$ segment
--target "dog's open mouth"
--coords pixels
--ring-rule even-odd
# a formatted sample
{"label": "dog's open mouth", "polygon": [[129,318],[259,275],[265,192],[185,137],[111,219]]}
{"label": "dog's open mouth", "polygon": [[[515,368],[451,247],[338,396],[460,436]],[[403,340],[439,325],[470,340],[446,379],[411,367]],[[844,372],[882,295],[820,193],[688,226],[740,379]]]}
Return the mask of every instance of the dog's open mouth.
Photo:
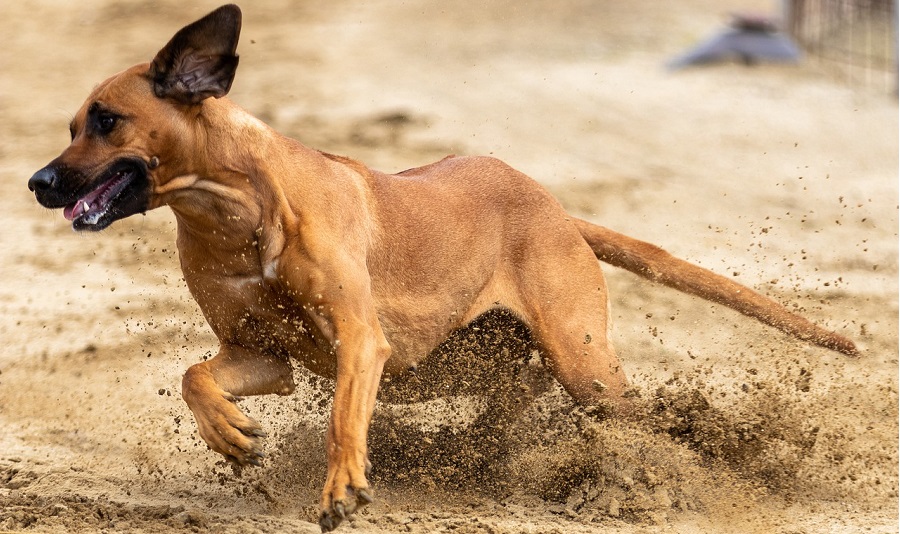
{"label": "dog's open mouth", "polygon": [[147,177],[142,167],[134,162],[126,161],[116,166],[100,180],[99,184],[84,196],[65,206],[63,212],[66,219],[72,221],[74,230],[102,230],[114,221],[147,210]]}

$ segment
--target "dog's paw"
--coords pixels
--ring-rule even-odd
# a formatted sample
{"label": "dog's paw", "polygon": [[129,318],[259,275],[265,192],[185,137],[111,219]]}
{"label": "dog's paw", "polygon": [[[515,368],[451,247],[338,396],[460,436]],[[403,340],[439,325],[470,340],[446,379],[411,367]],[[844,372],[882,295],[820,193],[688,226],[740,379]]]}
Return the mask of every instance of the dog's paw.
{"label": "dog's paw", "polygon": [[347,486],[345,490],[345,495],[339,499],[335,499],[333,495],[329,495],[324,499],[325,503],[321,512],[319,522],[322,532],[329,532],[337,528],[343,520],[360,508],[374,501],[371,490],[367,488],[354,488]]}
{"label": "dog's paw", "polygon": [[265,455],[263,451],[263,439],[267,435],[255,420],[246,416],[236,405],[238,399],[227,394],[204,398],[201,402],[189,404],[197,422],[200,435],[212,450],[221,454],[229,461],[240,466],[260,466]]}

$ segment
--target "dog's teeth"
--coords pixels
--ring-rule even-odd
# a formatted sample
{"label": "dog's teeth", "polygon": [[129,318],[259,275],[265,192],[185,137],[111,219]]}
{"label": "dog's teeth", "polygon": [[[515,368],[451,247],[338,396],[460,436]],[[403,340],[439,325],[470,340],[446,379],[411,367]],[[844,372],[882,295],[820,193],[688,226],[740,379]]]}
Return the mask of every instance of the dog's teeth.
{"label": "dog's teeth", "polygon": [[88,212],[90,209],[90,205],[86,202],[84,202],[83,205],[83,212]]}

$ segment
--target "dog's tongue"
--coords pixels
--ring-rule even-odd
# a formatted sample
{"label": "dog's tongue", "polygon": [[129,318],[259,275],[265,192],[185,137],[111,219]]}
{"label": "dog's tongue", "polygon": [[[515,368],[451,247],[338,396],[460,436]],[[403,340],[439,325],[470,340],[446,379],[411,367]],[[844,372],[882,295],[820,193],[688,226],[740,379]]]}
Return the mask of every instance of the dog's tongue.
{"label": "dog's tongue", "polygon": [[118,173],[110,179],[89,193],[84,197],[69,205],[65,206],[63,213],[65,218],[70,221],[99,206],[105,201],[100,198],[121,176],[121,173]]}
{"label": "dog's tongue", "polygon": [[63,212],[65,218],[70,221],[74,220],[76,217],[86,211],[83,200],[79,200],[74,203],[66,206],[65,205]]}
{"label": "dog's tongue", "polygon": [[71,221],[87,212],[92,208],[99,204],[95,197],[99,196],[92,193],[87,196],[65,207],[63,212],[64,216],[67,220]]}

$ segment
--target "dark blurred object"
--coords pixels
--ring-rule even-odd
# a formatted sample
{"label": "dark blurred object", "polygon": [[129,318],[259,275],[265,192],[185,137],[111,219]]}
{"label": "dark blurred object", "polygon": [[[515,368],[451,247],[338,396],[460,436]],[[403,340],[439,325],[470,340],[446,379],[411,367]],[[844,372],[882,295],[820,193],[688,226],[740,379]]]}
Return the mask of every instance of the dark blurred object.
{"label": "dark blurred object", "polygon": [[713,37],[666,64],[669,69],[677,69],[689,66],[736,60],[748,65],[766,62],[798,63],[801,57],[800,50],[789,37],[781,33],[777,23],[771,18],[759,15],[733,14],[729,29]]}

